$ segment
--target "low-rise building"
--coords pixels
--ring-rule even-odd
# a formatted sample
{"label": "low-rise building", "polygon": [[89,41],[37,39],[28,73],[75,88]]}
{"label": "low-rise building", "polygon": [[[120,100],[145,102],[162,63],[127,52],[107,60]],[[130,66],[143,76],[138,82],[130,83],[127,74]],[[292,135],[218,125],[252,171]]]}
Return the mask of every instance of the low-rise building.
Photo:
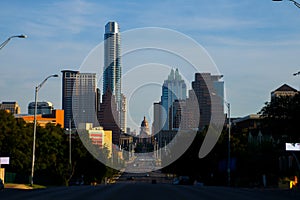
{"label": "low-rise building", "polygon": [[[51,114],[40,114],[36,115],[37,123],[39,126],[44,127],[49,123],[56,125],[61,125],[62,128],[64,128],[64,110],[52,110]],[[27,123],[34,123],[34,115],[26,114],[14,114],[15,118],[22,118]]]}
{"label": "low-rise building", "polygon": [[21,109],[17,102],[7,102],[9,101],[0,103],[0,110],[8,110],[10,113],[15,114],[19,114],[21,113]]}
{"label": "low-rise building", "polygon": [[79,124],[79,127],[77,128],[81,129],[86,130],[92,142],[92,144],[97,145],[101,148],[107,148],[107,149],[109,153],[108,157],[111,157],[112,155],[112,131],[110,130],[104,130],[103,127],[99,126],[100,127],[93,127],[93,124],[91,123],[85,123],[83,124]]}
{"label": "low-rise building", "polygon": [[[53,109],[54,109],[53,104],[50,102],[37,102],[37,114],[51,114]],[[28,106],[28,114],[34,115],[35,106],[35,102],[30,102]]]}

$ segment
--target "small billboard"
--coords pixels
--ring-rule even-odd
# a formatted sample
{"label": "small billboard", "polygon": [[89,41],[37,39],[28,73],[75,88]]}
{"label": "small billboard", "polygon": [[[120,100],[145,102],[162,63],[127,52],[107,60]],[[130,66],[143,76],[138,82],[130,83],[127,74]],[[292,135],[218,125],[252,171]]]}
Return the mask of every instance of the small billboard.
{"label": "small billboard", "polygon": [[300,151],[300,143],[286,143],[286,151]]}
{"label": "small billboard", "polygon": [[9,157],[0,157],[0,165],[7,164],[9,164]]}

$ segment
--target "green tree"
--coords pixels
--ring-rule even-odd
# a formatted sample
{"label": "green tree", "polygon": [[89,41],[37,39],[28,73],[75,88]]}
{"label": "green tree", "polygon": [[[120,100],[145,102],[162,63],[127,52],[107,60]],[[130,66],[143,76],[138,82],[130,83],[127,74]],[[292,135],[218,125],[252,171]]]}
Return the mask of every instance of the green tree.
{"label": "green tree", "polygon": [[[55,185],[68,184],[72,177],[80,177],[84,175],[86,181],[89,182],[95,179],[101,181],[104,176],[112,176],[116,171],[107,167],[101,163],[88,152],[81,141],[81,140],[77,133],[72,135],[72,165],[69,164],[69,137],[59,125],[54,125],[49,123],[44,128],[37,125],[36,140],[36,157],[34,179],[36,184]],[[2,110],[0,110],[0,156],[10,156],[10,164],[5,167],[7,172],[12,172],[17,174],[15,182],[19,182],[28,183],[31,171],[32,157],[33,133],[33,123],[27,123],[22,119],[16,119],[12,114]],[[107,149],[101,149],[97,146],[90,144],[95,151],[103,158],[108,158],[108,153]],[[86,133],[84,135],[85,139],[89,139]]]}
{"label": "green tree", "polygon": [[299,125],[300,105],[300,92],[294,96],[284,96],[276,98],[270,102],[266,102],[264,106],[259,113],[262,117],[262,125],[263,131],[269,133],[275,137],[280,139],[284,137],[291,141],[291,142],[300,140],[299,130],[298,123]]}

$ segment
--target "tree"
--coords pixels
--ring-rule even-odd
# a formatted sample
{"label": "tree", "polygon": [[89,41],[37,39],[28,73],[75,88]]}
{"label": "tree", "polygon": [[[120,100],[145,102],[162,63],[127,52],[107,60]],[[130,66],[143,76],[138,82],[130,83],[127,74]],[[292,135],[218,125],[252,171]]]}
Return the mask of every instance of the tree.
{"label": "tree", "polygon": [[[89,182],[95,179],[101,181],[104,176],[110,176],[116,172],[102,164],[87,151],[77,134],[73,134],[72,139],[72,165],[69,164],[69,136],[64,133],[64,129],[59,125],[55,125],[48,123],[45,128],[37,125],[36,140],[36,157],[34,178],[36,184],[53,185],[60,185],[65,184],[67,185],[72,177],[78,177],[84,175],[85,181]],[[32,156],[33,134],[33,123],[27,123],[22,119],[16,119],[12,114],[0,109],[0,156],[10,156],[10,164],[6,166],[6,172],[12,172],[16,174],[16,182],[28,183],[29,175],[31,172]],[[99,149],[99,146],[93,145],[94,151],[99,151],[102,157],[108,158],[108,151],[104,149]]]}
{"label": "tree", "polygon": [[264,106],[259,113],[262,118],[262,127],[263,131],[268,133],[279,139],[286,138],[292,142],[299,141],[300,137],[298,123],[299,125],[300,105],[300,93],[298,93],[294,96],[287,96],[277,97],[270,102],[266,102]]}
{"label": "tree", "polygon": [[29,173],[31,164],[31,151],[28,150],[32,144],[32,136],[31,138],[32,131],[31,127],[27,125],[23,119],[15,119],[12,114],[4,110],[0,110],[0,156],[6,156],[10,157],[10,164],[6,166],[7,170],[14,169],[17,173],[24,174]]}

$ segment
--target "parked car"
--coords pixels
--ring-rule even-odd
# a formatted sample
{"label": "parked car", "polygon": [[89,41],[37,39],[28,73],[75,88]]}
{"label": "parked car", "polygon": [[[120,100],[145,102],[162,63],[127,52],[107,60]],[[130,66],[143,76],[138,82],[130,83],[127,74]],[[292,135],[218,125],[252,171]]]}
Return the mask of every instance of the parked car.
{"label": "parked car", "polygon": [[174,177],[173,184],[176,185],[192,185],[193,183],[193,182],[190,178],[189,176],[180,176],[175,178]]}
{"label": "parked car", "polygon": [[134,177],[132,176],[128,177],[127,176],[127,180],[134,180]]}

